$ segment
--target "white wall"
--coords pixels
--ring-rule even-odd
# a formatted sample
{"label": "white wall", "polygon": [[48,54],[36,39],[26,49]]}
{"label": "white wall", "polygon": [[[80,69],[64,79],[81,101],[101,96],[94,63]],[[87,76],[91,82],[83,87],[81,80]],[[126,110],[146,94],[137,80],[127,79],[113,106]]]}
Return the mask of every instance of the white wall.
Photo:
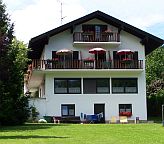
{"label": "white wall", "polygon": [[29,106],[35,106],[38,112],[39,112],[39,116],[41,119],[44,115],[45,116],[46,112],[47,113],[46,109],[47,111],[47,107],[46,103],[47,105],[46,100],[45,98],[31,98],[29,101]]}
{"label": "white wall", "polygon": [[[105,104],[105,112],[106,120],[108,120],[113,116],[118,116],[119,109],[118,108],[118,104],[132,104],[132,107],[133,115],[130,119],[136,119],[134,118],[140,116],[140,119],[145,120],[147,119],[146,108],[146,95],[145,97],[146,90],[144,85],[145,83],[144,77],[144,73],[143,72],[140,74],[120,74],[119,76],[115,74],[114,73],[107,76],[102,76],[104,75],[98,76],[97,74],[93,74],[90,77],[94,78],[99,77],[97,78],[103,77],[114,78],[119,77],[124,78],[133,77],[138,78],[138,94],[111,94],[113,93],[107,94],[54,94],[54,78],[63,76],[61,75],[63,74],[57,76],[56,74],[47,74],[46,77],[46,100],[42,101],[41,100],[42,104],[41,104],[37,101],[34,102],[35,104],[41,112],[41,116],[48,115],[54,116],[52,115],[60,116],[61,114],[61,104],[75,104],[75,115],[80,116],[81,111],[82,112],[88,114],[93,114],[94,112],[94,104],[97,103],[101,104]],[[84,77],[82,74],[72,73],[73,74],[68,76],[64,75],[65,78],[70,78],[70,77],[74,78],[76,77],[81,78],[85,77],[86,73],[85,72]]]}

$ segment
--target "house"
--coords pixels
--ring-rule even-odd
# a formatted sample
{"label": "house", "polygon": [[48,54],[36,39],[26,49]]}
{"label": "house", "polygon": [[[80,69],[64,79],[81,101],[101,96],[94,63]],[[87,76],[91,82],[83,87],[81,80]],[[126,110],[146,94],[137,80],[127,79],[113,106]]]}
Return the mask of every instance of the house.
{"label": "house", "polygon": [[104,13],[100,11],[96,11],[92,13],[73,21],[37,36],[31,39],[28,47],[32,49],[29,53],[29,57],[32,61],[28,68],[28,73],[25,77],[25,83],[26,87],[31,94],[30,104],[36,107],[39,112],[39,117],[48,116],[68,117],[81,116],[81,114],[91,115],[103,113],[102,122],[109,121],[112,116],[127,115],[129,120],[135,120],[137,116],[142,120],[147,120],[146,90],[145,67],[145,56],[163,44],[163,40],[126,23]]}

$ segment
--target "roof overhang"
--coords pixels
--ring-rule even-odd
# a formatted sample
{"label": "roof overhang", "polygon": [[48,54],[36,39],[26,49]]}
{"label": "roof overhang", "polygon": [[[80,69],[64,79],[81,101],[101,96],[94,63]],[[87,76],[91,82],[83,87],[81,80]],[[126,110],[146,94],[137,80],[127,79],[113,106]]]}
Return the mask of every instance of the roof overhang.
{"label": "roof overhang", "polygon": [[153,35],[139,29],[122,21],[104,13],[100,11],[96,11],[92,13],[75,20],[66,24],[51,30],[35,37],[30,40],[29,45],[28,47],[32,49],[31,50],[29,53],[29,58],[34,59],[39,59],[44,48],[45,44],[48,44],[49,37],[51,37],[57,34],[69,29],[73,32],[73,28],[77,25],[84,23],[90,20],[95,18],[105,22],[118,28],[120,32],[122,30],[123,30],[127,32],[140,38],[143,45],[145,45],[145,53],[146,55],[153,51],[155,49],[163,45],[164,44],[164,40],[157,37]]}

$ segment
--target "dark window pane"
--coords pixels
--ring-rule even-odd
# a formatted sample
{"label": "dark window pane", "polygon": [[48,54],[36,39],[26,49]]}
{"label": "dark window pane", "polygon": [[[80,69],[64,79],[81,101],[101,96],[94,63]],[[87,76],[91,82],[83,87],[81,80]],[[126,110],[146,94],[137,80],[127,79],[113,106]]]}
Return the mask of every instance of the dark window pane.
{"label": "dark window pane", "polygon": [[96,79],[83,79],[83,87],[84,91],[83,89],[84,94],[89,94],[104,93],[109,93],[109,87],[110,89],[109,84],[109,79],[105,78],[107,79],[101,78],[96,78],[98,79],[94,78]]}
{"label": "dark window pane", "polygon": [[96,92],[96,80],[94,79],[83,79],[83,84],[84,94],[95,94]]}
{"label": "dark window pane", "polygon": [[55,80],[55,93],[67,93],[67,80]]}
{"label": "dark window pane", "polygon": [[68,115],[68,106],[64,105],[63,105],[61,109],[62,111],[62,116],[64,116]]}
{"label": "dark window pane", "polygon": [[124,81],[123,83],[122,79],[114,79],[113,77],[112,82],[112,93],[124,93]]}
{"label": "dark window pane", "polygon": [[96,81],[97,89],[97,93],[109,93],[109,79],[97,79]]}
{"label": "dark window pane", "polygon": [[68,80],[68,85],[69,89],[68,87],[68,93],[81,93],[81,79],[72,79]]}

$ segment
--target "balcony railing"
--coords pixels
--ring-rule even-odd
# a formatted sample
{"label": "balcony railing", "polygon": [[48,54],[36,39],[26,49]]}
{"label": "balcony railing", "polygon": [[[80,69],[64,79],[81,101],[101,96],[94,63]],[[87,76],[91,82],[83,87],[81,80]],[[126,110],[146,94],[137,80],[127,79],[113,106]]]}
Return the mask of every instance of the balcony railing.
{"label": "balcony railing", "polygon": [[95,34],[94,32],[75,32],[73,36],[73,41],[76,42],[120,42],[120,35],[117,33],[113,33],[109,32],[111,33],[107,32],[103,32],[99,34]]}
{"label": "balcony railing", "polygon": [[129,62],[128,60],[128,62],[116,60],[110,61],[105,61],[97,60],[99,61],[87,60],[80,60],[64,61],[46,60],[33,60],[32,65],[32,69],[44,69],[42,70],[51,69],[142,69],[143,67],[143,60],[133,60]]}

